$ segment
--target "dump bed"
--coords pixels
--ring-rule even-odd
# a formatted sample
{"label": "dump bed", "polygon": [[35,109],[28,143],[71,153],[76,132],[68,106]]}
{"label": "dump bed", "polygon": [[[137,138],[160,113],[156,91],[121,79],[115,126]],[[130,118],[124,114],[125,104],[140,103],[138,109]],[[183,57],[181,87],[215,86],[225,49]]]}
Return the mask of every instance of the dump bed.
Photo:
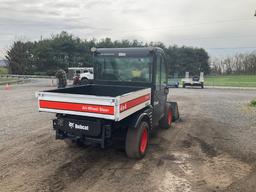
{"label": "dump bed", "polygon": [[151,98],[151,89],[138,87],[98,85],[86,85],[84,86],[74,87],[37,92],[36,94],[38,101],[39,111],[75,115],[93,117],[114,120],[119,121],[141,109],[150,104]]}

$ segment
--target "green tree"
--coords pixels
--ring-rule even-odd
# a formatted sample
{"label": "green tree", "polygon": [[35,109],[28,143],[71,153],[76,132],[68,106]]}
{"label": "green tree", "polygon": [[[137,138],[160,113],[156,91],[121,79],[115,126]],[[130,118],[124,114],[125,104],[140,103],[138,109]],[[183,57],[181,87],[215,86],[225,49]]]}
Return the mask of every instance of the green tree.
{"label": "green tree", "polygon": [[7,54],[7,58],[9,62],[11,73],[24,74],[38,72],[42,72],[51,75],[55,74],[56,70],[61,69],[67,70],[70,67],[92,66],[91,47],[106,47],[110,48],[117,47],[137,47],[154,46],[161,47],[166,53],[169,72],[171,75],[175,72],[182,76],[187,70],[192,74],[197,74],[201,71],[205,72],[205,74],[209,74],[209,63],[208,61],[209,57],[206,51],[203,49],[188,47],[182,46],[184,47],[171,46],[167,47],[161,42],[154,42],[146,43],[136,40],[131,41],[127,40],[118,40],[114,41],[109,38],[105,38],[98,41],[96,39],[86,40],[82,40],[79,38],[65,32],[61,32],[60,34],[54,35],[50,38],[32,42],[23,42],[19,41],[15,42]]}
{"label": "green tree", "polygon": [[210,71],[209,61],[209,57],[207,53],[204,49],[200,49],[188,47],[182,46],[184,47],[170,46],[165,50],[165,51],[167,55],[167,61],[169,65],[169,72],[171,76],[174,73],[179,73],[180,76],[184,76],[185,72],[190,72],[191,75],[199,75],[200,72],[205,72],[203,73],[208,74]]}
{"label": "green tree", "polygon": [[26,74],[30,73],[33,67],[33,61],[32,63],[33,57],[32,51],[33,45],[33,43],[29,42],[23,43],[25,42],[17,41],[13,43],[12,48],[8,51],[7,52],[6,59],[8,60],[9,72],[13,74]]}

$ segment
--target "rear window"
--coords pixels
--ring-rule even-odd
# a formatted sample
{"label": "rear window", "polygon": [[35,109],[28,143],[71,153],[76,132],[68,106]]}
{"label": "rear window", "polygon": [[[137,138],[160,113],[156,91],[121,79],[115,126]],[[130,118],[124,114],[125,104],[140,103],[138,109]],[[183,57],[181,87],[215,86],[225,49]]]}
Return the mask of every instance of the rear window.
{"label": "rear window", "polygon": [[122,81],[148,82],[152,82],[152,66],[153,58],[151,57],[107,57],[99,56],[95,58],[95,63],[97,67],[97,79],[103,80]]}

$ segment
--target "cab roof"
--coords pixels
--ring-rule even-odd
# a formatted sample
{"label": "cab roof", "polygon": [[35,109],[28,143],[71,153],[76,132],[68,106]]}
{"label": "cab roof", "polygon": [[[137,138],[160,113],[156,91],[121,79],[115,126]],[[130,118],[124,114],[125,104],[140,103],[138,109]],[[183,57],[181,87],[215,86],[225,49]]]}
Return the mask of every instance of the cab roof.
{"label": "cab roof", "polygon": [[159,52],[164,53],[164,52],[161,48],[157,47],[130,47],[128,48],[97,48],[96,50],[96,54],[102,56],[148,56],[152,54],[153,53]]}

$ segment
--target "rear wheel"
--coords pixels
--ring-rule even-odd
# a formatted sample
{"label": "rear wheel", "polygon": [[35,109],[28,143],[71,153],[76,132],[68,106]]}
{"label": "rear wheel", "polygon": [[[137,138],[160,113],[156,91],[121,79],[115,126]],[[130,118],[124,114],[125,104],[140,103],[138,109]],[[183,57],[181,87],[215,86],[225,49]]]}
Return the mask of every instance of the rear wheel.
{"label": "rear wheel", "polygon": [[82,78],[81,80],[81,84],[84,85],[85,85],[89,84],[89,80],[86,78]]}
{"label": "rear wheel", "polygon": [[128,128],[128,131],[126,137],[126,142],[125,147],[126,153],[128,157],[133,158],[140,159],[144,157],[146,153],[148,147],[149,135],[149,125],[147,121],[143,120],[142,120],[138,127],[134,128]]}

